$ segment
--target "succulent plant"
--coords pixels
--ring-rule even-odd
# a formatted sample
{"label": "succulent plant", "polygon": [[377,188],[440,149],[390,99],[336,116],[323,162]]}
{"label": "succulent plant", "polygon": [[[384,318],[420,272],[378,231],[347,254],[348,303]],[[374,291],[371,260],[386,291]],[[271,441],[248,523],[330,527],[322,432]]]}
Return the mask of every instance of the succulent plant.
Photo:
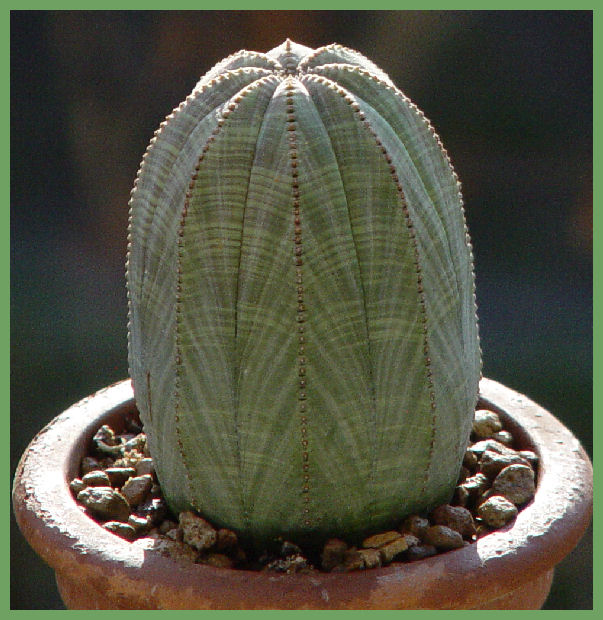
{"label": "succulent plant", "polygon": [[450,499],[470,432],[481,368],[471,252],[458,180],[437,135],[425,117],[376,65],[357,52],[335,44],[314,50],[288,41],[267,53],[241,51],[220,62],[200,80],[189,97],[160,125],[144,157],[131,198],[127,278],[129,299],[129,363],[136,398],[164,494],[175,511],[191,509],[255,542],[281,534],[295,540],[341,535],[352,537],[395,524],[409,513],[423,511]]}

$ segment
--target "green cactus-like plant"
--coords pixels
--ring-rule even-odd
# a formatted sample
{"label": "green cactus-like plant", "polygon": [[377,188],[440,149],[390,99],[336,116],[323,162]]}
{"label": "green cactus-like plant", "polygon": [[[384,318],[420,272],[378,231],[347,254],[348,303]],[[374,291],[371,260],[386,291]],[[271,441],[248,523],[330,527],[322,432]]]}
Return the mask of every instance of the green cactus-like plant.
{"label": "green cactus-like plant", "polygon": [[127,279],[129,298],[129,363],[136,398],[164,494],[174,510],[194,509],[212,521],[256,542],[280,534],[295,540],[336,535],[356,536],[394,524],[411,512],[424,511],[451,498],[468,438],[477,397],[481,365],[476,317],[472,260],[458,180],[435,132],[420,111],[394,85],[386,74],[359,53],[335,44],[315,50],[287,41],[267,54],[243,51],[224,59],[201,79],[189,97],[161,124],[146,153],[131,198]]}

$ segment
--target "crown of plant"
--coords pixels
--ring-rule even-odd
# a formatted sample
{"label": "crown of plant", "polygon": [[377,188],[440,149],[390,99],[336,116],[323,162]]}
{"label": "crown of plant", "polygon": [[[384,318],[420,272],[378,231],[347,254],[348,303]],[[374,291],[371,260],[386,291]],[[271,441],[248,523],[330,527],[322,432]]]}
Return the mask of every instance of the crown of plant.
{"label": "crown of plant", "polygon": [[458,180],[434,130],[416,106],[396,88],[386,74],[359,53],[335,44],[314,50],[288,41],[266,54],[242,51],[221,61],[201,79],[189,97],[161,124],[145,154],[131,199],[127,280],[129,299],[129,363],[136,398],[164,494],[175,511],[193,508],[209,519],[255,541],[281,534],[298,540],[308,536],[355,535],[393,525],[409,513],[426,510],[451,498],[470,431],[477,398],[480,364],[472,260]]}

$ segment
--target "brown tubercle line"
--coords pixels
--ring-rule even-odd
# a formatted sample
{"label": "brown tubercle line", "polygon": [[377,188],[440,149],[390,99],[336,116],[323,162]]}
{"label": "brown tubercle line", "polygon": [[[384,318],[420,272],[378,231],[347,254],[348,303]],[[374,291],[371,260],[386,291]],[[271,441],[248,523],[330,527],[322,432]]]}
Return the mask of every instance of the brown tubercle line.
{"label": "brown tubercle line", "polygon": [[[190,94],[166,116],[154,133],[142,157],[130,195],[128,206],[127,241],[126,254],[126,280],[129,281],[130,261],[132,246],[132,230],[134,222],[133,204],[138,190],[139,181],[146,167],[146,161],[153,150],[158,139],[172,120],[182,113],[188,106],[194,102],[208,90],[225,81],[233,75],[252,70],[252,66],[248,68],[242,67],[217,76]],[[130,347],[131,337],[132,305],[130,290],[128,286],[127,295],[127,334],[128,348]],[[147,231],[151,228],[157,209],[156,205],[150,213],[146,213],[146,224],[143,228]],[[141,275],[137,293],[141,298],[145,280],[145,270],[143,269]],[[146,248],[143,247],[142,265],[146,264]],[[132,377],[132,369],[128,363],[128,372]],[[262,81],[269,76],[259,77],[257,81]],[[252,82],[245,90],[257,82]]]}
{"label": "brown tubercle line", "polygon": [[177,235],[177,274],[175,316],[175,370],[174,393],[174,414],[175,432],[181,458],[189,489],[189,500],[195,509],[199,510],[194,497],[190,492],[192,482],[181,435],[179,410],[180,406],[180,377],[179,368],[182,364],[181,357],[180,328],[181,320],[181,310],[182,272],[181,264],[184,241],[184,230],[192,193],[194,189],[201,164],[209,148],[209,144],[213,141],[220,130],[220,125],[217,125],[203,147],[202,152],[193,171],[182,209],[180,222]]}
{"label": "brown tubercle line", "polygon": [[414,262],[416,270],[416,277],[418,297],[423,326],[423,354],[425,362],[425,371],[432,417],[428,464],[423,482],[422,491],[426,488],[433,459],[435,440],[435,429],[436,407],[435,391],[432,376],[429,341],[428,336],[428,324],[426,308],[426,301],[422,283],[421,260],[413,222],[409,212],[403,188],[391,156],[363,112],[360,105],[350,92],[328,78],[314,74],[308,74],[306,78],[321,83],[339,95],[350,107],[361,123],[372,136],[383,157],[388,165],[390,173],[400,199],[405,222],[414,253]]}
{"label": "brown tubercle line", "polygon": [[[257,72],[259,77],[248,85],[240,92],[242,93],[259,82],[263,83],[266,78],[274,74],[276,67],[272,70],[259,67],[240,67],[236,69],[227,71],[213,78],[191,93],[163,120],[155,131],[144,153],[135,179],[133,188],[130,192],[128,222],[128,235],[126,255],[126,274],[128,270],[131,247],[133,216],[132,205],[138,189],[139,180],[146,167],[146,160],[154,148],[155,144],[169,124],[187,108],[208,91],[221,83],[226,82],[233,77],[241,74]],[[149,230],[155,217],[157,204],[153,209],[147,213],[145,230]],[[139,286],[139,292],[142,291],[144,280],[144,269]],[[131,314],[128,305],[128,317]],[[143,265],[146,259],[143,257]]]}
{"label": "brown tubercle line", "polygon": [[[189,206],[196,183],[201,165],[212,144],[220,133],[225,122],[232,112],[236,110],[243,97],[256,88],[261,86],[273,76],[269,75],[259,79],[248,85],[225,103],[216,120],[216,125],[204,144],[194,169],[184,201],[177,233],[177,271],[175,316],[175,346],[176,350],[175,359],[174,408],[174,418],[177,441],[189,489],[188,498],[195,510],[202,512],[196,501],[195,495],[190,492],[192,482],[181,434],[179,413],[180,405],[179,382],[180,376],[179,369],[182,364],[180,338],[182,278],[182,251],[184,244],[184,235]],[[241,453],[238,427],[235,430],[238,466],[241,470]],[[241,488],[241,495],[240,499],[244,518],[249,519]]]}
{"label": "brown tubercle line", "polygon": [[[370,444],[371,453],[369,471],[368,488],[373,489],[376,469],[377,453],[376,441],[377,435],[377,408],[375,376],[374,367],[375,363],[368,319],[367,300],[365,285],[363,278],[363,270],[360,259],[358,244],[354,231],[346,187],[341,169],[341,165],[337,158],[337,154],[331,138],[318,109],[315,109],[330,144],[333,157],[335,161],[345,201],[352,242],[359,273],[358,287],[361,294],[366,342],[366,346],[369,362],[367,371],[369,378],[369,391],[371,406],[371,437]],[[374,514],[376,501],[372,500],[369,505],[369,514]],[[305,75],[300,78],[302,85],[305,81]],[[373,521],[372,516],[368,521]],[[310,81],[313,76],[309,76]],[[310,100],[313,101],[312,94]]]}
{"label": "brown tubercle line", "polygon": [[305,331],[306,311],[304,292],[303,263],[303,244],[300,211],[300,195],[298,177],[298,172],[296,122],[293,93],[294,88],[292,79],[288,77],[286,87],[286,111],[287,115],[286,126],[288,137],[291,178],[294,233],[293,259],[295,267],[295,281],[297,296],[296,318],[298,345],[298,356],[297,363],[298,377],[297,404],[300,426],[302,453],[302,502],[303,524],[307,527],[312,525],[310,517],[310,473],[307,407],[307,367]]}
{"label": "brown tubercle line", "polygon": [[[433,138],[436,142],[445,160],[456,183],[457,195],[460,204],[463,221],[463,226],[466,244],[469,253],[470,265],[474,265],[473,247],[468,229],[464,200],[462,194],[461,183],[455,170],[448,152],[444,146],[439,135],[429,120],[416,104],[393,84],[389,84],[377,75],[359,66],[354,66],[346,64],[340,64],[336,66],[342,71],[359,74],[369,78],[401,99],[422,121]],[[475,279],[475,275],[472,266],[472,297],[474,313],[476,322],[478,323]],[[327,73],[335,67],[333,64],[331,67],[324,66],[314,67],[311,69],[319,73],[315,74]],[[481,367],[481,346],[479,346],[480,362]],[[483,375],[480,368],[480,380]],[[475,394],[476,400],[479,394]],[[479,343],[479,332],[478,334],[478,345]]]}
{"label": "brown tubercle line", "polygon": [[285,51],[287,55],[286,61],[282,64],[285,75],[294,75],[297,70],[297,65],[296,61],[292,58],[291,53],[291,40],[286,38],[286,44]]}
{"label": "brown tubercle line", "polygon": [[146,374],[147,392],[147,401],[148,411],[149,421],[153,422],[152,410],[151,391],[151,374],[148,370]]}

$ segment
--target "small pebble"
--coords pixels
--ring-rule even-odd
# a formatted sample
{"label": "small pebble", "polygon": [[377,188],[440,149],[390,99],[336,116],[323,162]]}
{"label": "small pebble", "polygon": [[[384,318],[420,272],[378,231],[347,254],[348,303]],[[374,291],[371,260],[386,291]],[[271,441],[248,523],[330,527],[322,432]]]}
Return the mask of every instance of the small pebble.
{"label": "small pebble", "polygon": [[537,466],[539,460],[538,455],[534,452],[530,450],[522,450],[517,453],[523,458],[534,468]]}
{"label": "small pebble", "polygon": [[462,538],[471,539],[476,533],[476,528],[475,523],[470,511],[465,508],[458,506],[455,507],[447,504],[438,507],[431,513],[432,522],[436,525],[444,525],[461,534]]}
{"label": "small pebble", "polygon": [[535,492],[534,473],[531,467],[523,465],[510,465],[500,472],[492,484],[492,491],[497,494],[504,496],[511,502],[517,506],[524,504],[531,500],[534,496]]}
{"label": "small pebble", "polygon": [[139,461],[142,460],[143,456],[141,453],[135,450],[131,450],[131,451],[123,453],[123,455],[114,462],[114,467],[130,467],[135,468]]}
{"label": "small pebble", "polygon": [[73,493],[77,496],[77,494],[81,491],[86,488],[86,486],[82,480],[78,478],[76,478],[71,481],[69,485],[72,492]]}
{"label": "small pebble", "polygon": [[463,545],[463,539],[460,533],[448,527],[441,525],[433,525],[428,528],[424,537],[424,542],[435,547],[440,550],[450,550],[462,547]]}
{"label": "small pebble", "polygon": [[189,545],[182,542],[163,537],[154,539],[153,549],[158,551],[163,554],[177,560],[188,562],[195,562],[198,558],[198,554],[196,550]]}
{"label": "small pebble", "polygon": [[132,525],[118,521],[109,521],[103,524],[103,528],[117,535],[126,540],[131,541],[136,537],[137,533],[135,529]]}
{"label": "small pebble", "polygon": [[381,566],[382,562],[382,557],[379,549],[373,548],[365,548],[357,550],[362,560],[364,568],[373,568]]}
{"label": "small pebble", "polygon": [[121,492],[128,502],[130,506],[135,506],[139,504],[143,501],[150,490],[152,485],[152,479],[150,475],[146,475],[142,476],[138,476],[129,478],[122,488]]}
{"label": "small pebble", "polygon": [[353,548],[346,551],[344,558],[343,563],[335,567],[332,572],[348,572],[362,569],[364,566],[364,559],[357,549]]}
{"label": "small pebble", "polygon": [[505,430],[502,430],[497,432],[492,435],[492,439],[493,439],[504,445],[508,447],[512,447],[514,440],[513,436],[510,432]]}
{"label": "small pebble", "polygon": [[151,498],[146,500],[141,504],[138,505],[136,509],[136,514],[143,517],[149,517],[152,523],[157,525],[161,523],[167,514],[168,508],[164,500],[160,498]]}
{"label": "small pebble", "polygon": [[107,425],[102,425],[98,430],[93,437],[93,443],[101,442],[109,446],[114,446],[119,445],[115,433],[111,427]]}
{"label": "small pebble", "polygon": [[342,540],[333,538],[328,540],[325,544],[321,556],[321,565],[324,570],[331,571],[336,566],[343,564],[345,559],[345,555],[348,550],[348,544]]}
{"label": "small pebble", "polygon": [[518,511],[515,505],[503,496],[496,495],[489,498],[478,507],[478,516],[489,526],[493,528],[499,528],[505,525],[517,515]]}
{"label": "small pebble", "polygon": [[456,487],[454,493],[452,501],[453,505],[457,505],[465,508],[468,504],[470,497],[469,490],[461,484]]}
{"label": "small pebble", "polygon": [[131,514],[128,519],[128,524],[132,526],[138,533],[142,533],[149,528],[151,524],[151,520],[147,517],[141,517],[135,514]]}
{"label": "small pebble", "polygon": [[152,458],[142,458],[136,465],[136,475],[140,476],[143,475],[148,475],[155,476],[155,472],[153,460]]}
{"label": "small pebble", "polygon": [[502,425],[499,416],[494,412],[487,410],[477,410],[474,415],[473,428],[473,432],[478,439],[486,439],[492,437],[492,435],[502,429]]}
{"label": "small pebble", "polygon": [[130,506],[124,497],[117,491],[110,487],[88,487],[78,493],[77,500],[95,515],[103,519],[108,520],[127,521],[130,513]]}
{"label": "small pebble", "polygon": [[478,458],[476,454],[470,450],[466,450],[464,455],[462,464],[465,468],[474,473],[478,465]]}
{"label": "small pebble", "polygon": [[408,549],[408,545],[405,536],[401,536],[396,539],[382,546],[377,550],[379,553],[383,564],[387,564],[394,560],[399,555]]}
{"label": "small pebble", "polygon": [[111,486],[111,482],[108,476],[105,471],[101,470],[93,470],[82,477],[82,482],[87,486]]}
{"label": "small pebble", "polygon": [[483,473],[479,472],[464,481],[463,486],[472,494],[480,492],[484,492],[490,486],[490,482],[486,476]]}
{"label": "small pebble", "polygon": [[238,539],[236,533],[228,529],[222,528],[217,531],[217,540],[215,544],[215,547],[218,551],[234,549],[238,544]]}
{"label": "small pebble", "polygon": [[123,447],[117,440],[114,432],[108,425],[102,425],[93,437],[93,443],[97,451],[103,454],[119,455],[123,454]]}
{"label": "small pebble", "polygon": [[388,531],[376,534],[365,539],[362,543],[362,548],[378,548],[397,539],[401,538],[401,533],[397,531]]}
{"label": "small pebble", "polygon": [[280,548],[279,553],[283,558],[296,555],[302,555],[302,551],[300,547],[289,541],[283,541],[283,542]]}
{"label": "small pebble", "polygon": [[304,557],[300,556],[288,556],[290,557],[277,559],[271,562],[265,566],[264,570],[288,574],[311,572],[312,568]]}
{"label": "small pebble", "polygon": [[416,545],[408,548],[404,555],[405,559],[410,562],[419,560],[436,555],[437,551],[436,547],[432,545],[422,544],[424,545]]}
{"label": "small pebble", "polygon": [[474,453],[479,459],[485,450],[489,449],[493,451],[501,453],[506,451],[509,449],[505,445],[500,442],[490,438],[488,439],[482,440],[468,446],[467,450]]}
{"label": "small pebble", "polygon": [[412,515],[407,517],[399,528],[402,533],[409,533],[415,535],[421,540],[429,526],[429,522],[426,518],[416,515]]}
{"label": "small pebble", "polygon": [[136,475],[136,471],[134,468],[126,467],[110,467],[105,470],[105,472],[108,476],[110,480],[112,486],[117,487],[122,487],[126,482],[129,478]]}
{"label": "small pebble", "polygon": [[403,536],[404,539],[408,548],[414,546],[419,545],[421,541],[418,537],[412,534],[408,533],[404,533]]}
{"label": "small pebble", "polygon": [[146,436],[141,433],[127,440],[124,445],[124,450],[127,452],[134,451],[139,452],[142,458],[142,452],[146,444]]}
{"label": "small pebble", "polygon": [[515,451],[509,450],[505,452],[496,452],[487,448],[482,454],[479,465],[481,474],[482,473],[490,479],[494,479],[505,467],[515,464],[529,465],[529,463]]}
{"label": "small pebble", "polygon": [[214,545],[217,540],[217,532],[209,523],[200,517],[189,511],[185,511],[179,514],[179,525],[183,532],[183,541],[200,551],[208,549]]}
{"label": "small pebble", "polygon": [[483,474],[478,472],[477,474],[465,480],[462,484],[457,486],[455,493],[455,502],[464,507],[474,503],[483,493],[489,489],[491,483],[487,477]]}

